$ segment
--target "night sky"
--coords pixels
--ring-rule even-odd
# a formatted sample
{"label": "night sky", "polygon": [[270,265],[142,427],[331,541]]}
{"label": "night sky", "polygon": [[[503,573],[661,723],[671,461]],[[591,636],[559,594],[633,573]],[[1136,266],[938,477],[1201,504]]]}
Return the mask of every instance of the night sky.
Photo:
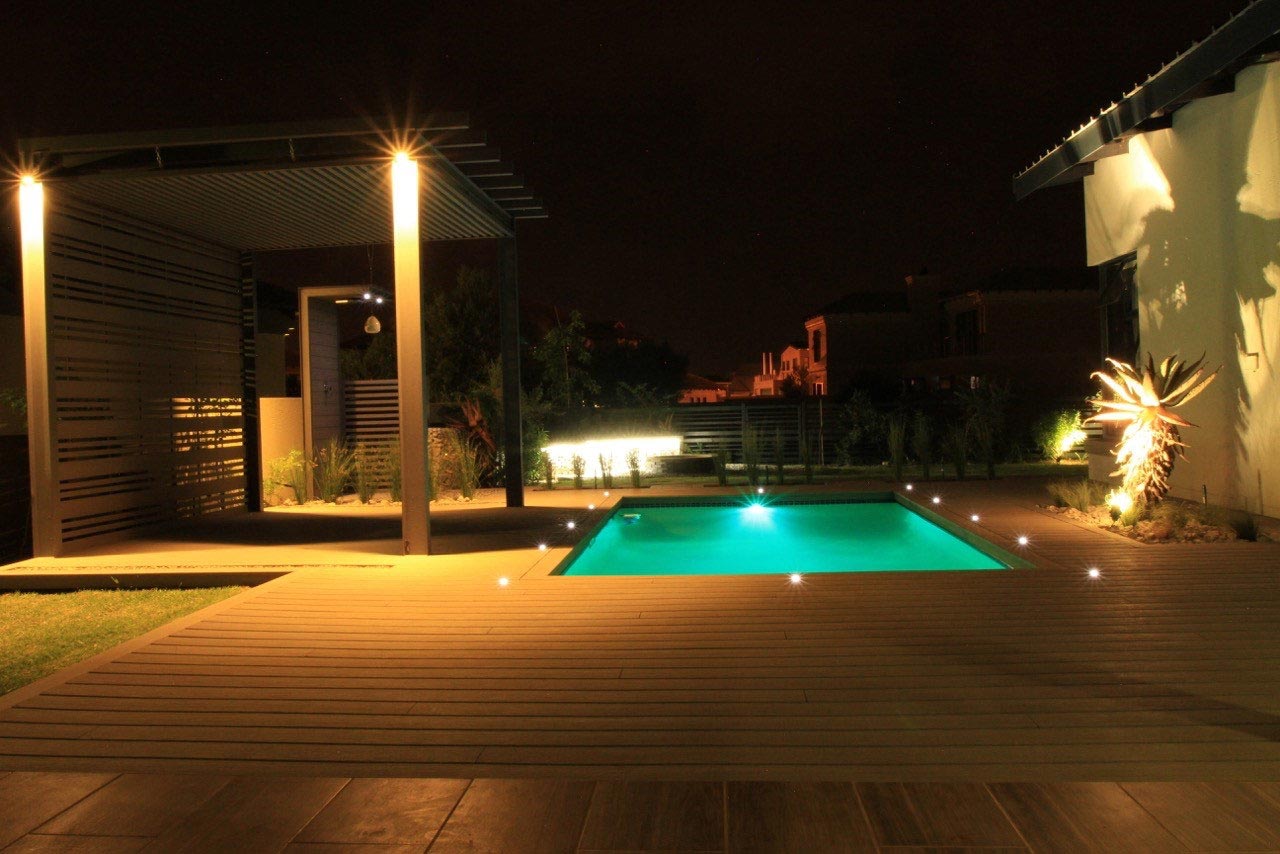
{"label": "night sky", "polygon": [[[551,219],[520,224],[520,275],[528,298],[581,308],[590,317],[619,319],[690,354],[695,371],[725,371],[799,336],[804,316],[849,290],[891,288],[920,267],[964,279],[1012,264],[1083,265],[1083,229],[1079,186],[1051,189],[1015,205],[1009,179],[1047,147],[1226,19],[1242,2],[923,3],[906,1],[849,3],[418,3],[398,5],[275,3],[27,3],[9,10],[0,42],[0,145],[11,160],[20,136],[463,110],[545,200]],[[4,220],[12,243],[13,210]]]}

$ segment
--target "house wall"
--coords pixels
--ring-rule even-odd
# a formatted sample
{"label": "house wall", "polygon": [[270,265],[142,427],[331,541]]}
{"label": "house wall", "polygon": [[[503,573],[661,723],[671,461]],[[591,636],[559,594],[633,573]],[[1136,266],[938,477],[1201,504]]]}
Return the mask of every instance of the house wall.
{"label": "house wall", "polygon": [[143,526],[219,511],[244,509],[242,312],[239,256],[234,250],[209,244],[137,220],[79,205],[54,186],[46,189],[46,267],[49,298],[53,472],[60,543],[110,538]]}
{"label": "house wall", "polygon": [[307,453],[313,456],[333,438],[342,439],[343,421],[343,406],[341,389],[339,331],[336,306],[331,299],[309,298],[309,340],[310,400],[306,403],[310,407],[311,431]]}
{"label": "house wall", "polygon": [[1098,160],[1093,175],[1084,179],[1088,264],[1098,264],[1136,251],[1141,352],[1197,358],[1203,352],[1210,367],[1222,366],[1217,381],[1182,411],[1198,427],[1184,430],[1188,458],[1176,464],[1170,491],[1177,496],[1198,500],[1204,487],[1211,502],[1280,517],[1280,302],[1275,291],[1280,284],[1280,62],[1247,67],[1235,77],[1235,92],[1195,101],[1174,113],[1172,127],[1134,138],[1127,154]]}

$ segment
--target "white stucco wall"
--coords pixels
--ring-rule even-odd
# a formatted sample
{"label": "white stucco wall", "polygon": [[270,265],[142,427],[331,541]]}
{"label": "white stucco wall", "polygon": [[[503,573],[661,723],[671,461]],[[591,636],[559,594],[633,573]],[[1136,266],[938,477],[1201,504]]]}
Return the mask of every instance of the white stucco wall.
{"label": "white stucco wall", "polygon": [[1091,266],[1136,251],[1141,350],[1160,358],[1173,352],[1195,359],[1204,351],[1210,367],[1223,366],[1216,382],[1183,412],[1198,427],[1183,431],[1189,458],[1176,464],[1171,493],[1196,500],[1207,486],[1210,502],[1280,516],[1280,229],[1280,62],[1248,67],[1237,75],[1234,93],[1197,100],[1173,114],[1173,128],[1141,135],[1130,142],[1129,153],[1100,160],[1084,182],[1088,262]]}

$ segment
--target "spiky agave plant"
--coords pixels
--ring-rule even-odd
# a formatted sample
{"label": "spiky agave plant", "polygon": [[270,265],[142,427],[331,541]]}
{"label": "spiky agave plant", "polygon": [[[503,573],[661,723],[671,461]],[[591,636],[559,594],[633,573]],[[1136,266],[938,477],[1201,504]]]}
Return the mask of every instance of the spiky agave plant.
{"label": "spiky agave plant", "polygon": [[1176,458],[1184,455],[1179,428],[1195,426],[1172,411],[1199,395],[1215,379],[1218,370],[1204,377],[1203,357],[1191,364],[1172,356],[1165,358],[1157,368],[1150,353],[1145,368],[1140,372],[1129,364],[1108,358],[1112,372],[1099,371],[1092,374],[1115,396],[1111,399],[1100,399],[1094,402],[1099,411],[1087,420],[1126,424],[1121,441],[1115,450],[1118,469],[1112,474],[1123,476],[1121,490],[1135,501],[1156,504],[1163,499],[1169,488],[1168,480]]}

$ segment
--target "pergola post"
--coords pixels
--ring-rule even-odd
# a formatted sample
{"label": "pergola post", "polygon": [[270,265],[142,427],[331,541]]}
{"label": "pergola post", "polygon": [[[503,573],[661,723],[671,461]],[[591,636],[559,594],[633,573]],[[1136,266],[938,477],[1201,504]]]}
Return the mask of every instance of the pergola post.
{"label": "pergola post", "polygon": [[420,258],[421,238],[419,223],[419,164],[402,152],[397,154],[391,168],[392,189],[394,270],[401,456],[402,476],[402,533],[404,554],[424,555],[429,553],[428,399],[424,355],[424,325]]}
{"label": "pergola post", "polygon": [[19,199],[28,433],[33,555],[37,557],[57,557],[61,553],[60,508],[56,488],[54,462],[55,426],[51,396],[53,383],[51,354],[49,348],[49,300],[46,276],[44,226],[45,201],[42,183],[25,176],[19,186]]}
{"label": "pergola post", "polygon": [[516,241],[514,236],[501,240],[499,266],[499,304],[503,399],[504,480],[507,507],[524,507],[524,477],[520,388],[521,376],[519,330],[519,304]]}

